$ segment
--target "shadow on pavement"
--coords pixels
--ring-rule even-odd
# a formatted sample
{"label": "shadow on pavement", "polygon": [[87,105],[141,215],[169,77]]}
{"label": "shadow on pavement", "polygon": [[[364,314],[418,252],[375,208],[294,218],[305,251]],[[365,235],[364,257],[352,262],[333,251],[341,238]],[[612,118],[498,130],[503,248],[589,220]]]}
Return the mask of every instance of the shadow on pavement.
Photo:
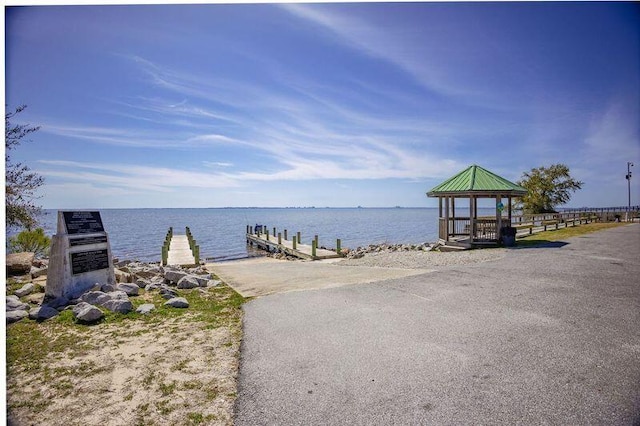
{"label": "shadow on pavement", "polygon": [[560,248],[565,246],[569,244],[569,243],[562,241],[537,240],[536,240],[528,240],[522,241],[517,242],[516,246],[511,248],[518,249],[529,249],[550,248]]}

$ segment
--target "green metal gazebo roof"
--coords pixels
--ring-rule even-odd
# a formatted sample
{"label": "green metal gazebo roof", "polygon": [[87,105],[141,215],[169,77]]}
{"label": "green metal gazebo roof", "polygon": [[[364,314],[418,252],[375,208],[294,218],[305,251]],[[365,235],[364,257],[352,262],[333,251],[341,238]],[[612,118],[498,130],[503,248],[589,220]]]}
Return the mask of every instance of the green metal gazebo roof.
{"label": "green metal gazebo roof", "polygon": [[527,189],[509,181],[477,165],[473,165],[433,188],[426,195],[433,197],[444,195],[462,195],[469,194],[496,195],[501,194],[505,195],[520,196],[526,195]]}

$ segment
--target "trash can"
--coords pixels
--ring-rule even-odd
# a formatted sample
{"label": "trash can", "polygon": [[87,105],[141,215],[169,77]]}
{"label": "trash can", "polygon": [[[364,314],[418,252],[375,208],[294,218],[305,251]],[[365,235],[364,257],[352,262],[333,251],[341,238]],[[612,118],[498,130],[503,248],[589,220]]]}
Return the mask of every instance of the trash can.
{"label": "trash can", "polygon": [[501,236],[502,244],[507,247],[511,247],[515,246],[515,241],[516,231],[517,231],[515,227],[509,227],[511,226],[507,227],[502,227],[501,230]]}

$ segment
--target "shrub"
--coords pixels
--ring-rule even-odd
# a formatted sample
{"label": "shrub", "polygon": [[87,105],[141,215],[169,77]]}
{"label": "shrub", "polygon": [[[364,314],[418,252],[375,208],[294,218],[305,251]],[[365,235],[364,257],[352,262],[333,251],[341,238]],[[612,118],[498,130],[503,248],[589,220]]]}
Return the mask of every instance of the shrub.
{"label": "shrub", "polygon": [[9,239],[9,248],[11,252],[34,252],[36,256],[42,256],[47,254],[51,243],[51,238],[44,234],[44,231],[41,227],[34,230],[24,230],[17,235]]}

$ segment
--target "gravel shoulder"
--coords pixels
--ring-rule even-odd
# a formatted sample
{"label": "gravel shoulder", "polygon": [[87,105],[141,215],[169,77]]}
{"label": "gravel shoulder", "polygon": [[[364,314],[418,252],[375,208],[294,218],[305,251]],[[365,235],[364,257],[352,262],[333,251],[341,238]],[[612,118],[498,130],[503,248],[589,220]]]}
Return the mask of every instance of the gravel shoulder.
{"label": "gravel shoulder", "polygon": [[403,251],[368,253],[364,257],[357,259],[344,259],[334,265],[343,266],[359,266],[389,268],[420,269],[428,269],[459,265],[473,264],[501,259],[505,256],[508,250],[500,248],[493,249],[469,250],[458,252],[418,251]]}

